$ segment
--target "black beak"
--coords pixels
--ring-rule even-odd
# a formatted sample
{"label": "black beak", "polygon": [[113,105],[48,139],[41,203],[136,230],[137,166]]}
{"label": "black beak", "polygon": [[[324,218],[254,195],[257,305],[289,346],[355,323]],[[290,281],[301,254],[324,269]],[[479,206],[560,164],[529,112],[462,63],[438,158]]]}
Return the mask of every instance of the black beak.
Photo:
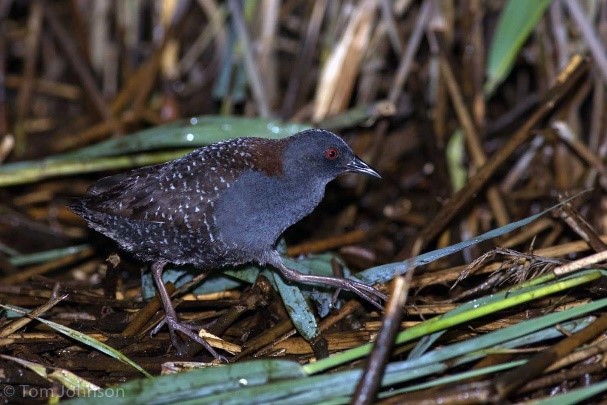
{"label": "black beak", "polygon": [[359,158],[355,156],[353,160],[349,163],[346,166],[347,171],[361,173],[370,175],[379,178],[381,178],[380,174],[378,173],[367,164]]}

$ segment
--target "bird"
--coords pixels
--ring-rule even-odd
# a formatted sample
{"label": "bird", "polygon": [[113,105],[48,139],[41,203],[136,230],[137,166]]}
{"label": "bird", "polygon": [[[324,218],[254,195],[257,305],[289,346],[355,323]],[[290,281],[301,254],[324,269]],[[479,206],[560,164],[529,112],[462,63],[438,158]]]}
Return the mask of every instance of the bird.
{"label": "bird", "polygon": [[102,178],[91,185],[83,196],[72,198],[66,206],[85,220],[89,227],[113,240],[124,250],[143,262],[151,263],[151,272],[165,312],[164,322],[168,327],[173,347],[180,348],[179,332],[201,344],[216,358],[220,358],[216,351],[188,325],[180,322],[161,278],[165,265],[191,265],[203,272],[250,263],[274,267],[290,282],[326,286],[349,291],[377,306],[387,297],[375,288],[354,279],[304,274],[286,266],[276,248],[278,239],[286,229],[310,214],[323,198],[327,184],[343,173],[354,172],[381,178],[379,174],[356,155],[343,139],[331,132],[321,129],[309,129],[281,139],[270,139],[254,137],[240,137],[207,145],[169,162],[139,168]]}

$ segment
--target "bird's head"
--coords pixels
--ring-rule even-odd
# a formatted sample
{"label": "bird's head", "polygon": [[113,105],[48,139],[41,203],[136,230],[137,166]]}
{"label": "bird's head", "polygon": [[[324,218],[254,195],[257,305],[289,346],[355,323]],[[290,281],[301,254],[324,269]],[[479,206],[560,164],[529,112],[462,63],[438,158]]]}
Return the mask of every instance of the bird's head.
{"label": "bird's head", "polygon": [[351,148],[338,136],[328,131],[319,129],[312,129],[298,133],[287,139],[287,145],[283,153],[284,165],[287,172],[297,173],[301,176],[306,176],[319,178],[326,182],[330,181],[342,174],[350,172],[361,173],[381,178],[379,174],[361,159],[355,155]]}

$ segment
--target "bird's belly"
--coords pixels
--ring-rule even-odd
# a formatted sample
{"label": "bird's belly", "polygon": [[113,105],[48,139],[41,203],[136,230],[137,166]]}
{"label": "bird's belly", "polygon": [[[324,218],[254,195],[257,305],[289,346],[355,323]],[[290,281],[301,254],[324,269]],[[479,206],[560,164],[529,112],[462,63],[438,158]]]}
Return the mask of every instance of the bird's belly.
{"label": "bird's belly", "polygon": [[209,241],[207,235],[192,232],[190,233],[176,233],[165,237],[159,238],[148,244],[141,246],[132,252],[141,259],[147,261],[153,261],[162,259],[174,264],[181,265],[189,264],[202,270],[210,270],[228,266],[233,266],[242,264],[248,261],[240,251],[229,248],[219,240]]}

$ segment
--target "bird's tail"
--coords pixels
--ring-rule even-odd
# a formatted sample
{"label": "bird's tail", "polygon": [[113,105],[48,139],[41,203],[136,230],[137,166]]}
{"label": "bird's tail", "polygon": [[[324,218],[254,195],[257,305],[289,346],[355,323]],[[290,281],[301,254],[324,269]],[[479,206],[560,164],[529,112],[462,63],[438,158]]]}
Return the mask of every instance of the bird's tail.
{"label": "bird's tail", "polygon": [[86,197],[75,197],[69,198],[65,205],[76,214],[84,219],[90,227],[103,234],[111,238],[116,238],[115,232],[117,227],[129,227],[128,220],[119,216],[98,211],[88,206],[89,198],[85,196]]}
{"label": "bird's tail", "polygon": [[[91,228],[115,241],[125,250],[133,253],[142,260],[149,261],[161,256],[172,257],[171,255],[178,257],[184,254],[183,248],[169,244],[166,238],[168,230],[166,223],[146,222],[96,210],[89,206],[89,197],[72,198],[66,203],[67,207],[86,221]],[[173,262],[178,263],[179,259],[172,259]]]}
{"label": "bird's tail", "polygon": [[66,202],[65,205],[73,212],[79,216],[80,216],[86,219],[85,216],[86,216],[88,211],[86,208],[85,202],[85,198],[79,197],[68,197]]}

